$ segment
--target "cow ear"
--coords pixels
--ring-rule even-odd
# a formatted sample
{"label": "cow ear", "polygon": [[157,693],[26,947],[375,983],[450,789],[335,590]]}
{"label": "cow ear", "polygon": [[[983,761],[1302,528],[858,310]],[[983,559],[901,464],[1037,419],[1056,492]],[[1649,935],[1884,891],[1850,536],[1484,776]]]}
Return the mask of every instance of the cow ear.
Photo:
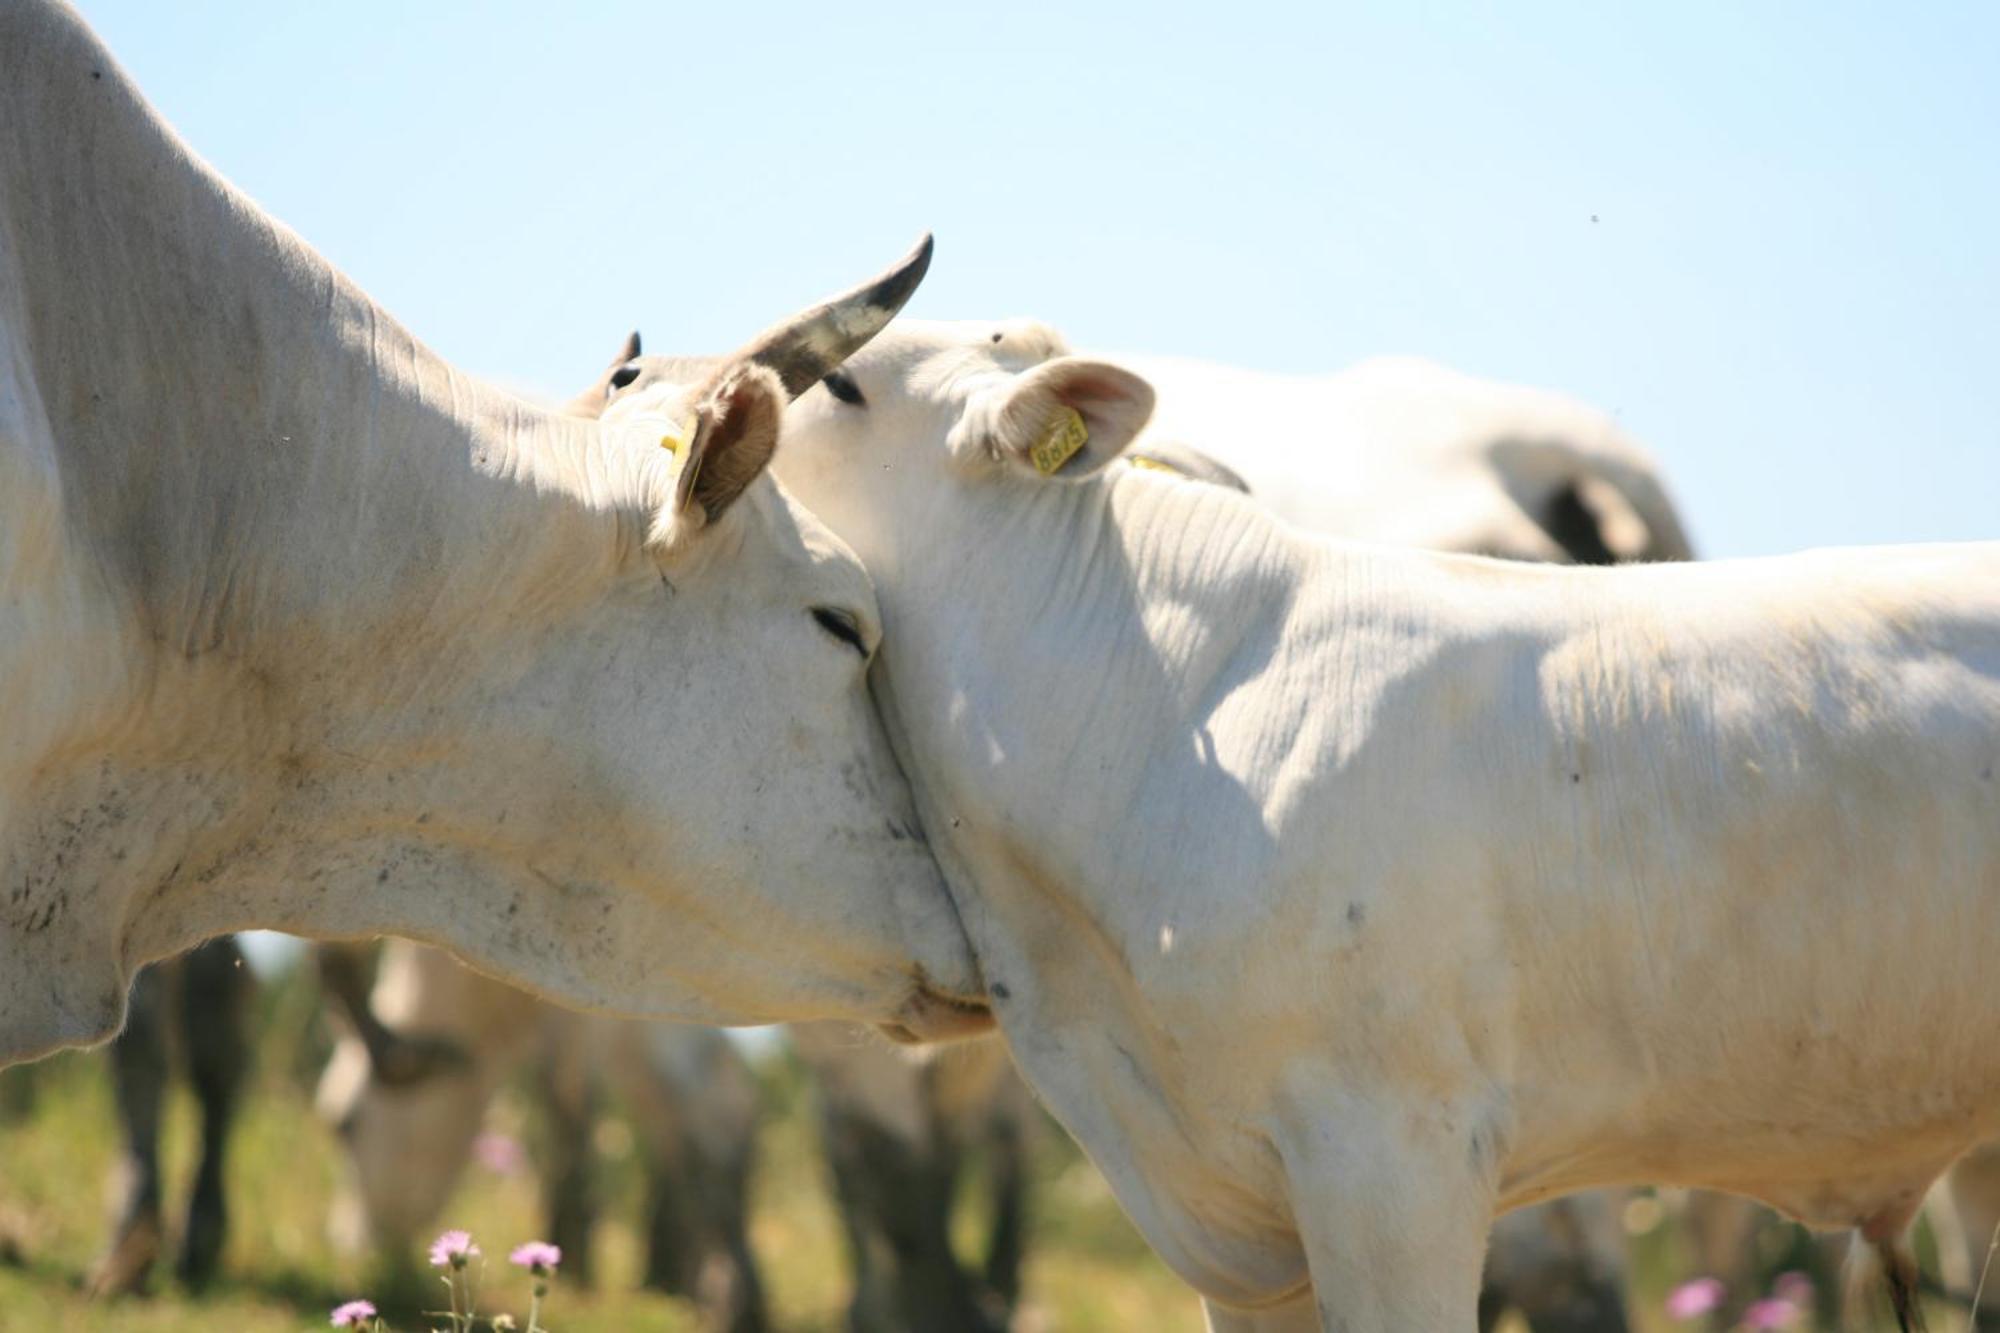
{"label": "cow ear", "polygon": [[1650,528],[1633,503],[1609,479],[1587,474],[1578,480],[1572,489],[1575,504],[1587,514],[1600,546],[1609,558],[1606,563],[1632,562],[1645,559],[1653,543]]}
{"label": "cow ear", "polygon": [[1118,457],[1144,426],[1152,413],[1155,395],[1151,385],[1132,372],[1105,362],[1065,356],[1042,364],[983,396],[960,429],[967,432],[960,444],[975,443],[989,455],[1034,475],[1072,480],[1087,477]]}
{"label": "cow ear", "polygon": [[676,480],[673,507],[676,517],[705,524],[719,518],[768,465],[777,443],[782,415],[788,399],[778,375],[759,366],[739,363],[727,369],[695,398],[694,429]]}
{"label": "cow ear", "polygon": [[618,352],[595,380],[582,392],[565,405],[564,412],[569,415],[594,419],[601,416],[614,384],[613,379],[621,367],[639,357],[641,353],[641,338],[638,330],[630,333]]}

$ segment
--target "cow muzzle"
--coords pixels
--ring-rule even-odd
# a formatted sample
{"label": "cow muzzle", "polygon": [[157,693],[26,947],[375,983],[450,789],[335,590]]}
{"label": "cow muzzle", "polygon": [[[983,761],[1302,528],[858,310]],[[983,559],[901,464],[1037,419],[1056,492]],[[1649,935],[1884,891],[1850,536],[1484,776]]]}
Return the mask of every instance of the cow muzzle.
{"label": "cow muzzle", "polygon": [[901,1044],[920,1044],[968,1039],[991,1032],[996,1024],[990,1008],[983,999],[952,996],[936,988],[920,973],[908,998],[898,1010],[893,1020],[877,1025],[883,1036]]}

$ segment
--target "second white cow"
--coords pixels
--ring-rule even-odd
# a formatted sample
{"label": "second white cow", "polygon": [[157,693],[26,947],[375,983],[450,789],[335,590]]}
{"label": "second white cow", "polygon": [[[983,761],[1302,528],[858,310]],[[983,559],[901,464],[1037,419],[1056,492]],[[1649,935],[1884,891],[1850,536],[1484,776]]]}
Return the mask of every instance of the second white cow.
{"label": "second white cow", "polygon": [[[768,1327],[759,1273],[748,1242],[748,1191],[762,1106],[755,1077],[728,1038],[715,1028],[622,1020],[561,1009],[463,966],[441,951],[394,939],[384,945],[372,995],[336,995],[350,1022],[322,1076],[317,1099],[320,1115],[339,1134],[347,1171],[333,1229],[345,1243],[366,1237],[384,1259],[401,1260],[444,1210],[470,1161],[489,1106],[507,1080],[526,1064],[547,1125],[538,1145],[548,1237],[564,1251],[565,1273],[590,1279],[595,1202],[591,1179],[591,1144],[607,1096],[615,1099],[629,1117],[647,1184],[645,1283],[701,1303],[711,1327],[746,1333]],[[424,1054],[401,1069],[386,1068],[370,1025],[378,1025],[391,1041]]]}
{"label": "second white cow", "polygon": [[1744,1192],[1809,1221],[1892,1241],[1945,1164],[2000,1126],[2000,1062],[1986,1041],[2000,998],[1984,980],[2000,913],[2000,547],[1821,552],[1779,560],[1592,570],[1548,568],[1304,539],[1236,495],[1113,468],[1152,406],[1145,381],[1104,362],[1015,356],[990,326],[908,325],[846,363],[840,393],[807,394],[793,409],[785,478],[856,547],[879,581],[888,633],[873,675],[1018,1065],[1097,1162],[1156,1249],[1209,1299],[1217,1328],[1471,1328],[1486,1232],[1496,1212],[1593,1185],[1648,1179]]}
{"label": "second white cow", "polygon": [[[1557,392],[1483,379],[1414,357],[1375,357],[1321,377],[1275,375],[1182,358],[1120,355],[1115,362],[1143,376],[1158,394],[1155,411],[1131,448],[1136,455],[1156,454],[1175,444],[1191,445],[1224,463],[1265,506],[1307,530],[1353,539],[1556,563],[1602,564],[1691,558],[1691,544],[1651,457],[1604,411]],[[1067,352],[1053,331],[1026,320],[996,325],[1004,340],[1049,357]]]}

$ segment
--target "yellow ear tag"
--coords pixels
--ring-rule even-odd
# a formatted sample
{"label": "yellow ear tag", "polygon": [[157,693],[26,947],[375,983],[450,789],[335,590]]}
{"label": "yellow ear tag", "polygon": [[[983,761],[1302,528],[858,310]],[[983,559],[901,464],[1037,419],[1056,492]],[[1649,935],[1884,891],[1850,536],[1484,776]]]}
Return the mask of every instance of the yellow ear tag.
{"label": "yellow ear tag", "polygon": [[1081,415],[1074,408],[1062,407],[1041,438],[1030,450],[1030,458],[1037,472],[1045,476],[1053,475],[1087,444],[1089,437],[1088,429]]}
{"label": "yellow ear tag", "polygon": [[672,454],[678,461],[688,441],[685,427],[677,425],[670,431],[662,435],[659,442],[660,447]]}
{"label": "yellow ear tag", "polygon": [[1160,472],[1171,476],[1183,478],[1187,475],[1179,469],[1163,461],[1142,455],[1133,454],[1126,456],[1126,461],[1135,468]]}
{"label": "yellow ear tag", "polygon": [[700,458],[688,459],[687,454],[696,430],[697,422],[690,421],[686,423],[676,423],[660,437],[659,446],[674,456],[684,469],[693,468],[677,481],[676,488],[679,493],[692,494],[691,489],[698,477],[701,462]]}

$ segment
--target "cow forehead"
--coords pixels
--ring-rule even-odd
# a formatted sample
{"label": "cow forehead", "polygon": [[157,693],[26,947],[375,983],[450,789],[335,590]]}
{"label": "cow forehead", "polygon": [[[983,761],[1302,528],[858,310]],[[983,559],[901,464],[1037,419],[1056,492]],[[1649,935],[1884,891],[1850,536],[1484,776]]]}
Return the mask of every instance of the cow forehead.
{"label": "cow forehead", "polygon": [[[848,363],[897,371],[933,386],[987,369],[1015,374],[1071,352],[1067,340],[1055,327],[1029,317],[992,320],[929,321],[900,319]],[[712,373],[720,361],[710,357],[643,355],[627,363],[639,372],[612,395],[603,415],[608,419],[626,419],[645,413],[674,413],[686,393]]]}
{"label": "cow forehead", "polygon": [[637,375],[612,392],[603,414],[606,420],[642,411],[670,411],[678,407],[691,390],[708,378],[721,363],[719,358],[643,355],[624,364],[637,369]]}
{"label": "cow forehead", "polygon": [[1069,353],[1069,344],[1059,331],[1041,321],[1021,319],[958,321],[899,320],[850,360],[850,366],[885,368],[928,380],[990,370],[1017,373]]}
{"label": "cow forehead", "polygon": [[603,416],[606,421],[628,421],[647,415],[676,416],[692,385],[673,377],[671,370],[645,364],[654,358],[640,358],[641,374],[625,388],[615,391],[604,410]]}

